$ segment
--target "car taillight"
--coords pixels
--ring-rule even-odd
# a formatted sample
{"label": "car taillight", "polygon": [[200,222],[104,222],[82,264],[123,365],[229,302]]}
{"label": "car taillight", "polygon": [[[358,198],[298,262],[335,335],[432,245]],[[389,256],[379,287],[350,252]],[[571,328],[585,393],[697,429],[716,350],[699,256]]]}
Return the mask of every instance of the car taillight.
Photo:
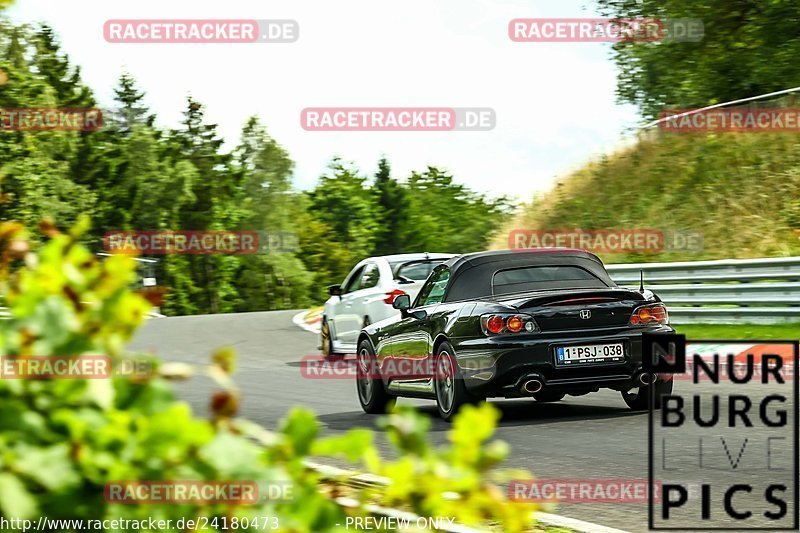
{"label": "car taillight", "polygon": [[662,304],[653,304],[639,307],[633,311],[630,321],[630,325],[644,325],[667,324],[669,323],[668,313],[666,307]]}
{"label": "car taillight", "polygon": [[395,289],[390,292],[385,294],[388,296],[384,299],[385,304],[392,305],[395,299],[399,296],[407,294],[403,291],[398,289]]}
{"label": "car taillight", "polygon": [[498,334],[503,330],[505,326],[505,322],[503,317],[495,315],[490,317],[487,321],[487,330],[492,333]]}
{"label": "car taillight", "polygon": [[507,323],[507,327],[510,332],[516,333],[521,331],[524,327],[524,322],[521,317],[515,315],[508,318]]}
{"label": "car taillight", "polygon": [[494,335],[506,333],[528,333],[538,331],[538,326],[531,316],[521,314],[501,313],[489,314],[481,316],[481,327],[485,335]]}

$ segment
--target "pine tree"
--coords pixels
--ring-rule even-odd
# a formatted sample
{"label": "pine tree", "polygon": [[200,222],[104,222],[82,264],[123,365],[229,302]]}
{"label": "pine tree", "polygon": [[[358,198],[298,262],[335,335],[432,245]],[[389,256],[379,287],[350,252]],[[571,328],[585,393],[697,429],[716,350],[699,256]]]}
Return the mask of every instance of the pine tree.
{"label": "pine tree", "polygon": [[[241,175],[232,170],[230,154],[220,152],[224,141],[218,134],[217,125],[205,123],[204,106],[189,96],[181,129],[172,133],[177,145],[176,158],[190,163],[196,171],[196,178],[192,184],[191,194],[194,201],[181,212],[181,228],[193,230],[220,230],[233,228],[238,221],[235,212],[230,209],[240,183]],[[202,289],[197,293],[199,299],[198,306],[213,313],[232,310],[232,303],[221,296],[229,293],[236,297],[231,285],[235,272],[227,264],[236,261],[222,256],[203,255],[190,258],[192,280]]]}
{"label": "pine tree", "polygon": [[47,25],[42,25],[35,33],[34,40],[35,50],[34,63],[40,74],[51,87],[55,90],[56,104],[61,107],[91,107],[96,104],[89,88],[82,83],[79,66],[72,66],[66,54],[62,53],[60,44],[52,28]]}
{"label": "pine tree", "polygon": [[148,107],[143,103],[145,96],[144,92],[138,90],[136,82],[132,75],[126,72],[122,74],[119,80],[118,85],[114,90],[114,99],[119,105],[115,113],[115,119],[117,126],[123,134],[129,134],[137,124],[145,124],[149,126],[153,125],[155,117],[151,115]]}
{"label": "pine tree", "polygon": [[[0,137],[0,165],[2,182],[0,219],[15,219],[34,227],[45,217],[54,219],[64,229],[74,223],[81,214],[93,215],[97,193],[76,180],[73,167],[81,148],[82,138],[79,133],[65,132],[5,131]],[[11,108],[44,107],[58,102],[58,88],[53,85],[54,76],[52,70],[47,70],[54,65],[42,60],[41,48],[42,38],[39,32],[33,32],[26,26],[15,26],[6,20],[0,19],[0,64],[7,79],[0,87],[0,106]],[[69,65],[69,59],[57,51],[57,45],[51,33],[49,43],[62,65]],[[32,51],[32,60],[27,58]]]}
{"label": "pine tree", "polygon": [[391,166],[385,157],[378,162],[378,171],[375,176],[374,187],[376,191],[382,220],[381,230],[376,240],[375,249],[375,255],[385,255],[404,252],[399,231],[407,214],[408,204],[405,191],[391,176]]}

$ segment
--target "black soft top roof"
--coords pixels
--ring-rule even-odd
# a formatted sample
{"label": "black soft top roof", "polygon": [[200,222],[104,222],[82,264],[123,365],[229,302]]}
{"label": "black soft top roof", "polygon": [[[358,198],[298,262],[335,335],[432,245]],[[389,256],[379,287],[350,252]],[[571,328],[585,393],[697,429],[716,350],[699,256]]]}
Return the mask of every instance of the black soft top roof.
{"label": "black soft top roof", "polygon": [[448,287],[444,297],[445,302],[459,301],[484,297],[492,295],[492,280],[497,271],[533,266],[564,265],[577,266],[589,272],[610,287],[617,287],[616,283],[608,275],[601,260],[595,255],[584,250],[568,248],[542,248],[537,249],[487,251],[467,254],[454,257],[444,263],[451,271]]}

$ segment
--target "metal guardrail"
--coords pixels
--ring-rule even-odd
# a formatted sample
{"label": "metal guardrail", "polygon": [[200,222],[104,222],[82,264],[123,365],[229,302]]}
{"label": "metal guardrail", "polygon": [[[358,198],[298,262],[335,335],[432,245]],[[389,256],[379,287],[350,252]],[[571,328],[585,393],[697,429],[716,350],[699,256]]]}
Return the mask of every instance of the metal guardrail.
{"label": "metal guardrail", "polygon": [[767,324],[800,322],[800,257],[786,257],[743,260],[726,260],[662,263],[623,264],[607,265],[607,269],[613,280],[621,285],[638,286],[640,270],[644,273],[645,287],[659,295],[668,306],[671,318],[676,323],[746,323]]}
{"label": "metal guardrail", "polygon": [[[638,286],[640,270],[644,273],[645,287],[659,295],[668,306],[671,318],[676,323],[744,323],[767,324],[800,322],[800,257],[788,257],[741,260],[724,260],[685,262],[627,264],[611,264],[605,266],[614,281],[623,286]],[[0,307],[0,319],[8,317],[7,309]],[[153,313],[154,317],[164,316]]]}

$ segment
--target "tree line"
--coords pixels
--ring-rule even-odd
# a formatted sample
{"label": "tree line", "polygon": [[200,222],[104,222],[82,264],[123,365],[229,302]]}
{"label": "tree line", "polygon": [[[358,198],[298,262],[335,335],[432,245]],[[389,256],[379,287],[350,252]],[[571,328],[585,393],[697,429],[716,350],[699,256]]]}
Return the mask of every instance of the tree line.
{"label": "tree line", "polygon": [[[335,157],[312,191],[299,191],[293,184],[294,164],[289,154],[256,116],[246,120],[235,148],[227,150],[215,124],[207,122],[203,104],[188,96],[180,124],[176,128],[159,127],[156,114],[146,105],[146,95],[131,74],[122,74],[116,87],[112,109],[104,109],[104,126],[96,131],[0,131],[0,220],[18,220],[33,229],[45,219],[65,231],[88,215],[92,225],[84,240],[93,250],[102,251],[102,235],[111,230],[250,230],[297,233],[297,250],[255,255],[161,255],[155,275],[169,290],[161,308],[169,315],[298,308],[323,302],[328,284],[340,282],[353,265],[365,256],[420,251],[468,252],[485,248],[499,219],[509,214],[512,206],[506,198],[489,198],[460,185],[448,171],[431,165],[400,180],[392,175],[390,162],[381,158],[376,175],[368,176],[347,162]],[[80,68],[65,54],[53,29],[45,25],[17,25],[0,18],[0,108],[48,107],[53,108],[97,107],[95,94],[82,80]]]}
{"label": "tree line", "polygon": [[703,38],[695,42],[670,41],[640,42],[619,42],[614,45],[613,57],[618,70],[617,94],[620,101],[637,105],[645,118],[657,118],[666,109],[693,109],[800,86],[800,71],[795,63],[800,51],[800,3],[790,0],[705,0],[701,3],[694,0],[597,0],[598,8],[603,15],[621,19],[657,19],[665,23],[693,19],[701,21],[704,29]]}

